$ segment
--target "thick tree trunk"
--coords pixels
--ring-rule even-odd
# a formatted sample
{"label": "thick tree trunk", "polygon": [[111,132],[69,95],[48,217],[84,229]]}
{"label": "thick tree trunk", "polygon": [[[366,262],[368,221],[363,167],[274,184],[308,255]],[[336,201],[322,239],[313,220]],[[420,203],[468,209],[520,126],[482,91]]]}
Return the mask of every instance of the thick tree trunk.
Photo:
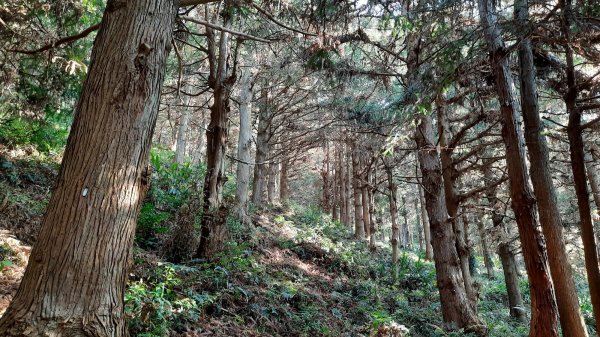
{"label": "thick tree trunk", "polygon": [[422,173],[423,186],[427,211],[429,218],[437,281],[441,304],[443,318],[446,323],[454,323],[459,327],[485,334],[485,330],[471,306],[464,287],[464,283],[455,244],[456,240],[447,211],[443,187],[442,170],[433,135],[433,129],[430,116],[420,115],[417,125],[416,138],[419,160]]}
{"label": "thick tree trunk", "polygon": [[490,55],[490,63],[495,77],[496,87],[499,98],[502,126],[502,135],[506,148],[506,160],[509,178],[509,187],[511,198],[511,204],[516,217],[524,259],[530,283],[531,299],[531,311],[532,315],[529,336],[534,337],[558,336],[557,321],[557,311],[552,282],[549,273],[544,239],[538,229],[538,224],[536,216],[535,202],[528,184],[528,178],[525,162],[525,151],[521,132],[518,121],[516,100],[514,96],[512,78],[504,45],[497,24],[497,20],[489,0],[479,0],[480,20],[482,24]]}
{"label": "thick tree trunk", "polygon": [[577,104],[578,90],[575,75],[574,64],[570,33],[572,15],[571,0],[561,0],[562,11],[562,32],[568,43],[566,47],[567,79],[567,92],[565,96],[565,101],[569,119],[567,131],[569,141],[571,165],[572,169],[576,195],[578,204],[582,239],[584,251],[586,270],[596,325],[596,330],[600,332],[600,270],[597,249],[589,200],[589,193],[586,178],[584,154],[584,146],[581,122],[582,114]]}
{"label": "thick tree trunk", "polygon": [[[195,256],[202,257],[210,256],[221,249],[223,244],[227,237],[226,212],[222,208],[223,187],[226,180],[224,169],[226,148],[228,133],[227,127],[230,108],[229,101],[232,86],[235,80],[235,69],[233,74],[229,74],[227,62],[229,53],[229,36],[227,32],[220,32],[218,51],[218,58],[215,54],[214,41],[215,33],[207,27],[209,58],[211,73],[213,92],[213,103],[210,109],[210,122],[206,131],[207,139],[207,169],[204,183],[203,200],[203,214],[200,235],[200,242]],[[231,18],[225,15],[224,26],[229,27]]]}
{"label": "thick tree trunk", "polygon": [[363,221],[363,207],[361,202],[362,196],[361,182],[360,175],[359,155],[357,152],[356,145],[353,145],[352,150],[352,166],[353,176],[352,183],[354,198],[354,210],[355,214],[354,219],[354,234],[357,239],[365,239],[365,231]]}
{"label": "thick tree trunk", "polygon": [[236,176],[237,177],[236,184],[237,214],[239,219],[246,223],[250,222],[247,212],[249,193],[251,165],[252,132],[251,127],[251,109],[252,93],[251,89],[252,81],[252,73],[250,67],[243,67],[240,88],[240,103],[239,110],[240,118],[239,133],[237,149],[237,156],[238,158]]}
{"label": "thick tree trunk", "polygon": [[[521,105],[525,129],[525,137],[530,159],[530,173],[535,195],[538,205],[540,223],[547,243],[548,257],[552,280],[555,286],[555,293],[561,325],[564,337],[589,336],[579,308],[579,303],[563,236],[563,227],[549,165],[548,149],[539,114],[536,79],[530,38],[527,36],[522,39],[518,49],[520,76]],[[527,0],[515,0],[515,17],[522,32],[529,28],[529,17]]]}
{"label": "thick tree trunk", "polygon": [[108,3],[92,52],[90,67],[76,111],[58,179],[44,217],[40,231],[19,289],[10,306],[0,321],[0,336],[63,336],[120,337],[128,335],[123,308],[123,299],[127,274],[127,262],[130,255],[138,212],[148,186],[149,173],[147,167],[151,140],[156,120],[167,55],[171,45],[172,31],[176,10],[175,2],[170,0],[112,1]]}
{"label": "thick tree trunk", "polygon": [[466,291],[474,310],[476,309],[477,294],[474,289],[471,275],[469,267],[470,251],[465,238],[466,232],[463,223],[457,218],[461,200],[456,189],[456,180],[460,177],[452,158],[452,150],[449,146],[449,125],[447,119],[447,108],[445,100],[442,94],[438,94],[436,98],[437,119],[438,127],[439,141],[441,149],[440,154],[440,159],[442,167],[445,199],[448,212],[455,233],[456,243],[456,248],[458,253]]}

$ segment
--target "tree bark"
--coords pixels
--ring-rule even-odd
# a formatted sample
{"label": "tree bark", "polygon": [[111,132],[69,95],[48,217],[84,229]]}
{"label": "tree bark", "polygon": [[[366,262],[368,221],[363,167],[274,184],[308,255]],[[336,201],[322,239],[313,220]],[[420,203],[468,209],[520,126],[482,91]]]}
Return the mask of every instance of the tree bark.
{"label": "tree bark", "polygon": [[488,279],[494,279],[494,266],[486,235],[485,226],[481,219],[477,219],[477,226],[479,233],[482,252],[484,259],[484,266],[485,264]]}
{"label": "tree bark", "polygon": [[[224,217],[226,212],[222,208],[223,187],[226,180],[224,169],[226,148],[228,134],[227,126],[230,108],[229,101],[232,87],[235,81],[235,67],[231,75],[228,65],[229,51],[229,33],[222,31],[220,35],[218,49],[218,56],[215,55],[215,32],[207,27],[209,57],[211,85],[213,90],[213,103],[210,109],[210,122],[206,131],[207,141],[207,169],[204,183],[203,200],[203,212],[200,236],[200,242],[196,254],[197,258],[210,256],[221,249],[223,244],[227,237],[227,227]],[[229,14],[224,17],[224,26],[229,27],[231,20]]]}
{"label": "tree bark", "polygon": [[436,99],[437,119],[438,127],[439,141],[441,149],[440,154],[440,158],[442,169],[445,199],[449,216],[455,233],[456,243],[456,248],[458,253],[466,291],[474,310],[476,309],[477,295],[474,289],[471,275],[469,267],[470,251],[465,238],[466,232],[463,224],[458,218],[458,213],[461,200],[458,195],[456,188],[456,182],[459,176],[453,161],[452,156],[453,149],[449,148],[449,125],[447,119],[447,108],[445,99],[442,94],[437,94]]}
{"label": "tree bark", "polygon": [[110,1],[107,4],[102,23],[92,50],[91,63],[76,110],[75,118],[67,144],[58,179],[44,217],[40,231],[19,289],[10,306],[0,321],[0,336],[65,336],[120,337],[128,335],[123,308],[123,303],[128,261],[131,251],[138,212],[148,186],[149,173],[147,167],[152,136],[156,120],[167,55],[170,48],[176,11],[175,2],[170,0]]}
{"label": "tree bark", "polygon": [[422,184],[422,180],[417,186],[419,194],[419,203],[421,214],[423,226],[423,230],[425,245],[425,258],[430,261],[434,259],[430,228],[430,223],[429,218],[427,214],[426,203],[424,197],[424,193]]}
{"label": "tree bark", "polygon": [[386,171],[388,182],[388,188],[389,192],[388,196],[390,208],[391,226],[391,235],[392,257],[392,272],[393,280],[396,280],[397,274],[398,253],[399,229],[397,221],[397,207],[396,186],[393,180],[392,170],[392,166],[386,166]]}
{"label": "tree bark", "polygon": [[247,211],[249,196],[249,192],[251,165],[252,132],[251,127],[251,109],[252,93],[251,89],[252,83],[252,73],[250,67],[243,67],[240,88],[240,103],[239,110],[240,118],[239,133],[237,149],[237,156],[238,160],[236,174],[237,179],[236,184],[237,214],[239,219],[246,223],[250,222]]}
{"label": "tree bark", "polygon": [[352,149],[352,166],[353,176],[352,183],[354,198],[354,210],[355,214],[354,219],[354,234],[357,239],[365,239],[365,231],[363,221],[363,209],[361,201],[362,197],[362,189],[359,187],[362,183],[360,177],[360,170],[359,155],[357,152],[356,145],[353,144]]}
{"label": "tree bark", "polygon": [[431,118],[425,115],[418,115],[416,138],[418,153],[418,158],[422,173],[423,186],[427,211],[429,218],[437,281],[444,321],[448,323],[455,323],[458,327],[484,334],[485,330],[471,306],[465,290],[459,259],[455,244],[456,240],[447,211],[443,187],[441,164],[433,136],[433,129]]}
{"label": "tree bark", "polygon": [[[588,336],[587,329],[580,311],[580,307],[563,236],[563,227],[549,165],[548,149],[539,114],[537,86],[533,56],[530,38],[526,35],[520,42],[518,52],[520,80],[521,105],[525,129],[525,136],[530,162],[530,173],[534,192],[538,205],[540,223],[547,245],[549,263],[552,280],[555,286],[555,292],[560,321],[564,337]],[[529,14],[527,0],[515,0],[515,17],[522,32],[529,28]]]}
{"label": "tree bark", "polygon": [[567,92],[564,98],[569,116],[567,131],[569,141],[571,165],[572,168],[581,226],[581,234],[584,250],[586,270],[596,325],[596,330],[600,332],[600,270],[597,249],[589,200],[589,193],[586,178],[584,154],[584,146],[581,122],[582,114],[577,104],[578,90],[575,75],[574,64],[570,33],[571,26],[570,21],[573,14],[570,0],[561,0],[562,14],[562,33],[568,44],[565,48],[566,52],[567,74]]}
{"label": "tree bark", "polygon": [[506,161],[509,178],[509,187],[512,207],[515,214],[520,236],[524,260],[530,283],[531,301],[531,319],[529,336],[533,337],[558,336],[557,321],[557,311],[553,286],[549,273],[544,239],[539,231],[536,216],[535,202],[528,184],[528,178],[525,161],[525,151],[521,132],[518,121],[516,100],[514,96],[512,79],[505,48],[497,24],[497,19],[489,0],[479,0],[479,13],[490,55],[490,62],[495,78],[496,88],[499,98],[502,127],[502,135],[506,150]]}
{"label": "tree bark", "polygon": [[269,138],[268,130],[270,126],[271,113],[270,112],[268,92],[266,87],[261,89],[261,101],[258,119],[257,135],[256,140],[256,148],[255,163],[253,179],[252,201],[256,207],[261,208],[264,206],[264,197],[266,186],[266,164],[269,148],[268,138]]}
{"label": "tree bark", "polygon": [[281,160],[280,182],[279,185],[280,190],[279,193],[279,198],[282,203],[287,203],[289,199],[289,170],[290,160],[284,153]]}

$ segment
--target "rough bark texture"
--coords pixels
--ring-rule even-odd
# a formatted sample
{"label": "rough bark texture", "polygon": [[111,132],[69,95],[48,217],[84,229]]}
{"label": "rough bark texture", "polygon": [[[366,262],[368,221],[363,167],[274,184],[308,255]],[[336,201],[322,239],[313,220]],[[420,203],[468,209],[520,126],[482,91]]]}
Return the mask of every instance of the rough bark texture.
{"label": "rough bark texture", "polygon": [[[195,256],[202,257],[210,256],[220,250],[227,236],[227,228],[224,216],[225,210],[221,210],[223,188],[226,178],[224,170],[226,148],[228,133],[227,127],[230,108],[229,101],[232,87],[235,81],[235,67],[231,74],[228,65],[229,48],[228,44],[229,36],[227,32],[220,32],[218,48],[218,56],[216,55],[215,34],[211,29],[207,28],[208,44],[210,69],[209,82],[213,90],[213,103],[210,109],[210,122],[206,130],[207,144],[207,170],[204,183],[203,200],[203,213],[200,236],[200,242]],[[229,27],[231,19],[227,14],[224,20],[224,26]]]}
{"label": "rough bark texture", "polygon": [[430,117],[421,115],[418,119],[418,125],[416,133],[416,139],[418,151],[418,159],[421,167],[426,206],[429,218],[437,281],[441,304],[443,318],[445,322],[455,324],[459,327],[485,334],[485,329],[472,309],[464,287],[464,283],[455,244],[455,235],[447,212],[443,187],[441,165],[433,137],[433,128]]}
{"label": "rough bark texture", "polygon": [[289,198],[289,171],[290,159],[285,156],[285,153],[281,160],[280,180],[279,187],[279,198],[282,203],[286,203]]}
{"label": "rough bark texture", "polygon": [[176,11],[175,2],[167,0],[108,1],[101,26],[93,48],[90,67],[76,111],[58,179],[44,218],[41,229],[19,289],[9,308],[0,321],[0,336],[103,336],[120,337],[128,335],[123,309],[123,300],[127,270],[127,262],[131,250],[138,212],[146,191],[149,177],[147,166],[152,135],[157,115],[166,59],[171,42],[172,27]]}
{"label": "rough bark texture", "polygon": [[239,110],[240,118],[239,133],[237,149],[237,159],[238,157],[236,176],[236,183],[237,213],[239,218],[247,224],[249,220],[247,213],[249,185],[250,185],[251,157],[252,140],[251,119],[251,107],[252,93],[251,89],[252,81],[252,75],[250,67],[243,67],[240,88],[240,103]]}
{"label": "rough bark texture", "polygon": [[447,119],[447,108],[444,96],[440,94],[436,97],[437,118],[439,139],[441,149],[440,154],[443,176],[444,193],[448,212],[455,233],[456,243],[456,248],[458,253],[466,291],[474,310],[476,309],[477,295],[474,288],[469,267],[470,251],[465,238],[467,233],[462,222],[458,218],[458,213],[461,201],[457,192],[456,185],[459,175],[452,158],[453,149],[449,147],[449,141],[450,137],[449,130],[449,125]]}
{"label": "rough bark texture", "polygon": [[544,239],[539,231],[534,200],[528,184],[528,178],[525,162],[525,151],[521,132],[518,121],[517,108],[513,90],[513,83],[505,49],[497,24],[497,20],[490,0],[479,0],[479,8],[480,18],[490,54],[490,62],[494,75],[500,106],[503,140],[506,147],[506,161],[509,178],[509,187],[511,199],[511,205],[515,214],[519,232],[525,264],[530,283],[531,299],[531,319],[529,336],[533,337],[558,336],[557,321],[557,311],[552,282],[549,273]]}
{"label": "rough bark texture", "polygon": [[[539,114],[538,100],[535,70],[530,37],[524,37],[519,45],[518,53],[520,77],[521,104],[525,130],[525,137],[529,155],[531,178],[535,195],[538,205],[540,224],[547,243],[548,257],[552,280],[555,286],[555,292],[560,321],[564,337],[583,337],[588,335],[583,318],[580,311],[578,298],[567,253],[563,236],[563,227],[549,165],[549,153],[545,137],[542,133],[543,128]],[[527,0],[515,0],[515,17],[523,32],[527,30],[529,17]]]}
{"label": "rough bark texture", "polygon": [[[566,49],[567,77],[567,92],[564,98],[569,116],[567,132],[569,141],[571,164],[579,212],[582,239],[584,250],[585,262],[591,300],[593,308],[597,332],[600,327],[600,269],[597,249],[593,226],[585,168],[584,151],[584,146],[581,123],[582,113],[577,104],[578,90],[575,77],[573,54],[571,46],[567,45]],[[562,12],[562,34],[570,44],[570,21],[573,15],[570,0],[561,0]]]}

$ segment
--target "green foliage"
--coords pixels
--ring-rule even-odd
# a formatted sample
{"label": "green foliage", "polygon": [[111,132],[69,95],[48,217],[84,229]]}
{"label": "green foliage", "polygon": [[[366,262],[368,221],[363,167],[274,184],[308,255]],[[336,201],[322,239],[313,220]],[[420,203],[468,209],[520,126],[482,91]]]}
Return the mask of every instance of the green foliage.
{"label": "green foliage", "polygon": [[198,321],[201,311],[210,303],[210,299],[200,296],[192,298],[180,295],[177,289],[181,282],[173,265],[165,264],[154,270],[156,274],[149,280],[130,283],[125,295],[125,312],[129,320],[129,328],[131,333],[137,336],[156,337],[168,336],[171,329],[182,330],[191,323]]}
{"label": "green foliage", "polygon": [[20,117],[10,117],[3,120],[0,115],[0,143],[4,143],[10,146],[21,146],[31,144],[39,151],[45,154],[56,154],[61,152],[66,143],[71,122],[71,116],[67,114],[59,112],[47,112],[42,120]]}

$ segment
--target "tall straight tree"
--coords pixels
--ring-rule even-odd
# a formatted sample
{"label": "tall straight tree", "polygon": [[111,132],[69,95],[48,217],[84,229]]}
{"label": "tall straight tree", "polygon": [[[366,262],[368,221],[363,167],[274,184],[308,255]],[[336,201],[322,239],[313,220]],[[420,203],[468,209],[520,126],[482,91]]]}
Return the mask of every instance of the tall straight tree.
{"label": "tall straight tree", "polygon": [[513,88],[513,84],[505,47],[497,23],[497,19],[490,0],[479,0],[479,14],[490,56],[490,63],[494,76],[500,107],[503,140],[506,148],[506,162],[509,178],[509,187],[512,207],[516,217],[525,264],[530,283],[531,301],[531,310],[530,337],[558,337],[557,318],[557,311],[552,281],[549,274],[544,239],[538,228],[534,198],[528,184],[529,179],[526,168],[523,136],[518,123],[518,108]]}
{"label": "tall straight tree", "polygon": [[236,196],[238,204],[237,207],[237,215],[244,223],[249,223],[247,212],[248,202],[248,194],[250,182],[251,156],[250,152],[252,145],[251,115],[252,87],[252,72],[250,66],[243,66],[240,87],[240,96],[239,111],[240,117],[239,132],[237,154],[238,160],[236,174]]}
{"label": "tall straight tree", "polygon": [[[525,136],[530,162],[531,178],[535,195],[538,205],[540,222],[547,245],[550,270],[555,289],[556,298],[562,330],[565,337],[583,337],[588,335],[579,307],[579,303],[563,236],[563,227],[549,165],[548,149],[545,137],[542,133],[542,126],[539,114],[538,98],[535,71],[530,36],[524,36],[520,42],[518,52],[520,80],[521,105],[525,129]],[[521,31],[526,32],[529,28],[528,0],[515,0],[515,18]]]}
{"label": "tall straight tree", "polygon": [[123,306],[123,300],[127,271],[127,262],[131,251],[138,212],[146,191],[149,177],[147,166],[152,135],[158,112],[159,100],[176,12],[176,2],[172,0],[141,0],[135,1],[109,0],[103,18],[92,52],[89,70],[75,114],[75,118],[67,144],[58,179],[44,217],[41,229],[19,289],[9,308],[0,321],[0,336],[64,336],[119,337],[128,335]]}
{"label": "tall straight tree", "polygon": [[586,179],[584,145],[582,133],[582,112],[577,103],[578,91],[574,63],[574,57],[571,42],[571,21],[573,17],[573,13],[571,0],[559,0],[562,9],[561,20],[561,27],[563,38],[568,43],[565,47],[566,61],[566,67],[567,91],[564,97],[569,118],[567,132],[569,141],[571,165],[572,168],[581,226],[581,235],[584,248],[585,264],[597,331],[600,327],[600,270],[590,205],[589,200],[589,192]]}

